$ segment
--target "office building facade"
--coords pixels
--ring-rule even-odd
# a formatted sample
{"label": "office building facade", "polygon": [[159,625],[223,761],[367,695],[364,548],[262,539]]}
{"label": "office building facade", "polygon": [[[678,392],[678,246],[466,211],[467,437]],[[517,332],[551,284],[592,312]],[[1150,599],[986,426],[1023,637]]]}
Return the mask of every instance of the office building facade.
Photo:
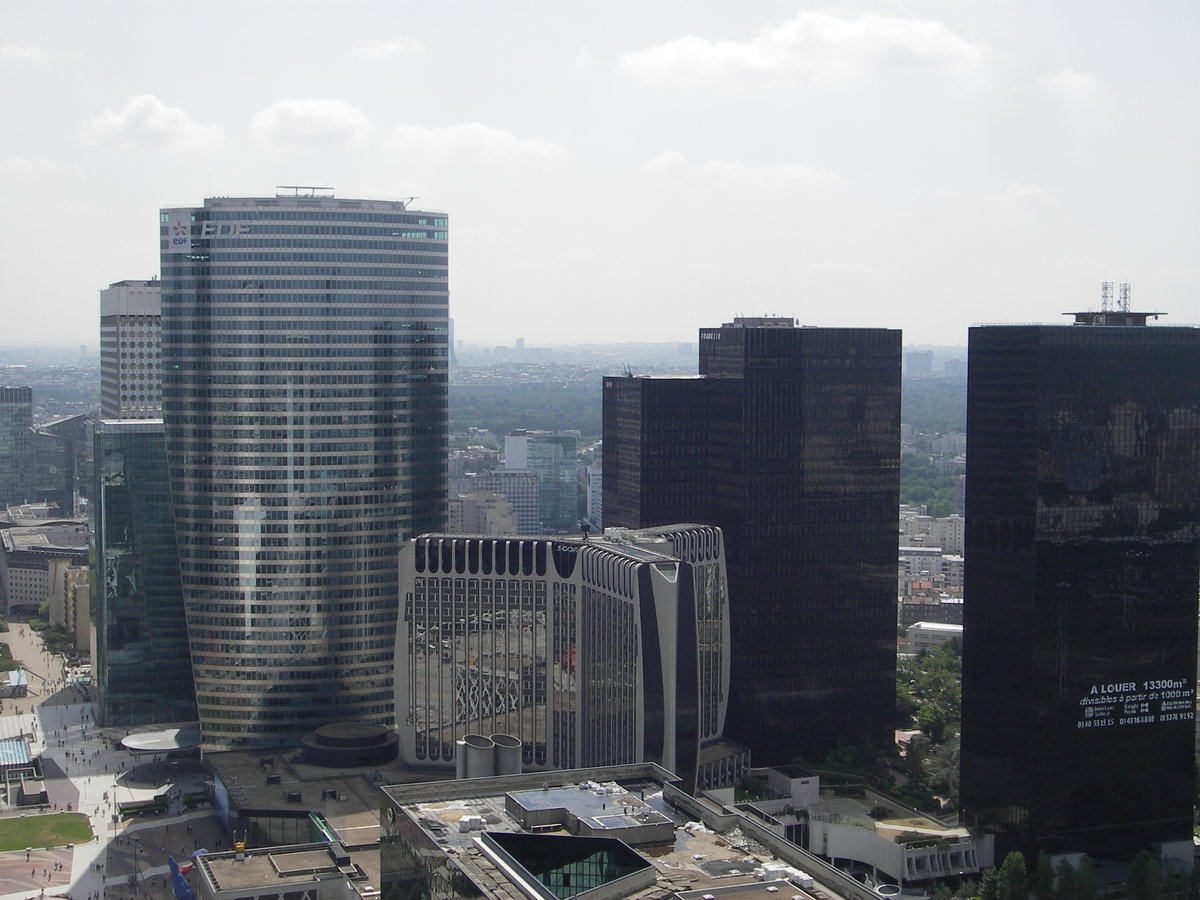
{"label": "office building facade", "polygon": [[732,674],[727,737],[750,748],[757,764],[788,762],[798,756],[818,760],[841,742],[887,742],[894,710],[899,416],[900,382],[900,332],[891,330],[798,328],[791,319],[738,319],[721,327],[701,329],[699,378],[604,378],[604,519],[607,526],[648,527],[677,519],[719,525],[725,534],[730,589]]}
{"label": "office building facade", "polygon": [[294,196],[207,199],[202,207],[165,209],[161,213],[164,421],[199,714],[207,748],[292,745],[322,723],[353,720],[388,726],[394,721],[393,674],[399,545],[414,534],[444,529],[446,512],[447,408],[447,221],[442,214],[409,210],[403,202],[337,199],[308,188]]}
{"label": "office building facade", "polygon": [[998,856],[1011,850],[1085,853],[1097,857],[1127,856],[1156,842],[1183,841],[1191,858],[1198,580],[1200,557],[1200,328],[1147,327],[1145,314],[1123,314],[1115,326],[1102,314],[1079,314],[1074,326],[990,326],[971,329],[968,413],[961,798],[966,824],[997,834]]}
{"label": "office building facade", "polygon": [[101,357],[101,416],[106,419],[159,419],[162,414],[161,391],[161,284],[156,280],[123,280],[100,291],[101,310],[100,331]]}
{"label": "office building facade", "polygon": [[0,387],[0,508],[11,505],[35,501],[35,469],[34,436],[32,428],[32,388],[28,386],[15,387]]}
{"label": "office building facade", "polygon": [[654,761],[695,785],[702,750],[721,739],[729,680],[729,610],[721,532],[709,526],[678,525],[634,532],[614,530],[597,539],[427,535],[410,542],[401,555],[402,606],[397,647],[397,700],[402,752],[413,765],[454,767],[461,739],[469,735],[505,734],[520,739],[523,768],[533,770]]}
{"label": "office building facade", "polygon": [[196,706],[162,420],[103,421],[96,427],[96,472],[93,558],[96,649],[93,671],[97,692],[97,721],[106,727],[195,721]]}

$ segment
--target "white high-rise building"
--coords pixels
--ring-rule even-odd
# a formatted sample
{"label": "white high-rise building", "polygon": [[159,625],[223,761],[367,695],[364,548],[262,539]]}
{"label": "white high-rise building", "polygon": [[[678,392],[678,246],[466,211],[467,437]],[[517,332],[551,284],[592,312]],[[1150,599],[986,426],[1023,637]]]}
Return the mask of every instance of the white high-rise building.
{"label": "white high-rise building", "polygon": [[105,419],[155,419],[161,417],[161,292],[158,280],[123,280],[100,291],[101,311],[101,416]]}

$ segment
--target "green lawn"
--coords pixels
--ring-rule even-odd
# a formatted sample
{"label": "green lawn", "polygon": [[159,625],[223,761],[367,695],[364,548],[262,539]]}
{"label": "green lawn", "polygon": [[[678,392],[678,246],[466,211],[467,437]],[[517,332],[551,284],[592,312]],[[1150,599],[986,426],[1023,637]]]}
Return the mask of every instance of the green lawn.
{"label": "green lawn", "polygon": [[61,847],[69,843],[77,844],[91,841],[93,834],[85,815],[79,813],[31,814],[25,816],[0,819],[0,851],[24,850],[29,847],[36,848]]}

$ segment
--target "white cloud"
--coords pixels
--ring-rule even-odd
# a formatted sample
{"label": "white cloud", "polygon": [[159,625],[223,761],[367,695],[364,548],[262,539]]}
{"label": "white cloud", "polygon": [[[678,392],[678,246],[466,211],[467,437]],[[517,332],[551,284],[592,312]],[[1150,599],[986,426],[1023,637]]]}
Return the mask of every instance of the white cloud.
{"label": "white cloud", "polygon": [[251,132],[260,139],[275,143],[294,143],[358,141],[370,134],[375,128],[359,107],[340,100],[329,100],[284,98],[253,115],[250,125]]}
{"label": "white cloud", "polygon": [[1040,86],[1050,94],[1065,102],[1072,102],[1086,99],[1093,95],[1097,88],[1097,80],[1093,75],[1066,68],[1040,79]]}
{"label": "white cloud", "polygon": [[1040,186],[1018,182],[1012,182],[1006,187],[1003,197],[1005,205],[1013,207],[1028,206],[1047,206],[1054,202],[1053,194]]}
{"label": "white cloud", "polygon": [[0,179],[7,179],[24,180],[57,173],[63,168],[60,163],[55,160],[43,158],[12,157],[0,159]]}
{"label": "white cloud", "polygon": [[191,118],[184,110],[166,105],[154,95],[144,94],[130,98],[123,109],[118,114],[108,110],[87,122],[88,130],[98,139],[113,139],[145,146],[191,146],[211,144],[221,139],[220,127],[201,125]]}
{"label": "white cloud", "polygon": [[562,157],[565,152],[562,146],[554,142],[533,138],[519,138],[507,130],[489,127],[477,122],[436,128],[414,125],[397,126],[391,133],[393,147],[425,152],[432,156],[472,157],[491,160],[508,160],[522,158],[548,160]]}
{"label": "white cloud", "polygon": [[0,62],[8,63],[40,65],[50,63],[57,56],[39,45],[24,45],[2,44],[0,48]]}
{"label": "white cloud", "polygon": [[426,48],[417,40],[405,37],[391,40],[377,40],[354,46],[351,50],[351,54],[372,62],[378,62],[399,56],[417,56],[426,54]]}
{"label": "white cloud", "polygon": [[621,71],[647,81],[686,83],[737,80],[757,81],[796,78],[841,80],[869,70],[922,65],[946,65],[975,68],[984,60],[984,49],[962,38],[938,21],[866,14],[853,19],[830,13],[804,11],[793,19],[745,41],[713,40],[690,35],[622,56],[617,65]]}
{"label": "white cloud", "polygon": [[839,184],[839,176],[825,170],[798,164],[752,165],[735,161],[711,160],[701,163],[690,163],[682,153],[667,151],[645,164],[645,168],[652,173],[664,176],[677,183],[687,180],[703,182],[712,187],[727,188],[766,189],[820,188]]}

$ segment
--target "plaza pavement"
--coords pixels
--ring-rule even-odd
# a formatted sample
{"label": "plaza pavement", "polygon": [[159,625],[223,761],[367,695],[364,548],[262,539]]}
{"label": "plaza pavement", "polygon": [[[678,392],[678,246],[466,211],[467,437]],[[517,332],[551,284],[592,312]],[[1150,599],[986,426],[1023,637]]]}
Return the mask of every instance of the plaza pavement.
{"label": "plaza pavement", "polygon": [[[63,660],[46,653],[39,639],[26,624],[15,622],[0,637],[29,673],[29,698],[0,700],[0,738],[27,735],[32,756],[41,755],[51,813],[69,809],[87,814],[96,839],[74,847],[0,853],[0,900],[67,896],[75,900],[130,900],[134,898],[169,897],[167,853],[183,860],[197,847],[217,849],[221,834],[215,818],[206,810],[171,816],[164,814],[121,822],[115,814],[119,802],[149,800],[175,783],[185,792],[202,789],[203,779],[199,764],[193,761],[176,764],[154,759],[142,761],[118,746],[121,738],[134,729],[98,729],[93,722],[94,707],[85,692],[75,687]],[[14,810],[0,810],[0,816],[22,815]]]}

